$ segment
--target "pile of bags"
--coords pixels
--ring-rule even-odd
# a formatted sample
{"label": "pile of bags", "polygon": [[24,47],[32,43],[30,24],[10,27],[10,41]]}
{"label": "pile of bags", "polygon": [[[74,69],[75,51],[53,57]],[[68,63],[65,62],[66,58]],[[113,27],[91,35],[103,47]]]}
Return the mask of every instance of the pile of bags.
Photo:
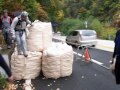
{"label": "pile of bags", "polygon": [[41,21],[37,22],[34,22],[32,27],[29,28],[29,34],[27,38],[28,48],[29,51],[42,51],[48,47],[52,44],[52,27],[51,23],[39,22]]}
{"label": "pile of bags", "polygon": [[15,52],[12,54],[11,59],[11,66],[12,72],[16,80],[27,79],[33,79],[37,77],[40,73],[41,69],[43,73],[43,75],[47,78],[52,78],[56,79],[62,77],[69,76],[72,74],[73,56],[73,51],[72,47],[66,44],[60,43],[52,43],[52,30],[51,23],[47,23],[38,21],[33,23],[33,26],[28,28],[29,30],[29,34],[27,38],[28,50],[28,56],[27,58],[22,55],[18,55],[16,49]]}
{"label": "pile of bags", "polygon": [[47,49],[43,51],[42,66],[42,71],[45,77],[48,78],[52,78],[56,79],[61,77],[70,76],[72,73],[73,57],[73,51],[72,47],[67,45],[68,44],[57,43],[55,44],[52,45],[54,46],[47,48]]}
{"label": "pile of bags", "polygon": [[12,54],[11,59],[11,68],[13,75],[16,80],[27,79],[34,79],[38,76],[39,76],[41,69],[41,61],[42,53],[40,52],[30,52],[29,50],[28,55],[28,57],[27,58],[23,56],[25,55],[18,55],[17,51],[15,50],[16,51]]}

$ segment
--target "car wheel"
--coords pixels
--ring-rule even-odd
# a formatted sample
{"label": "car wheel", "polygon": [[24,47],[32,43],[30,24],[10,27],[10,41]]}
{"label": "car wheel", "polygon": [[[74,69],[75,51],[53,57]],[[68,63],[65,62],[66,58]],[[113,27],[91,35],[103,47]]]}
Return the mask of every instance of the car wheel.
{"label": "car wheel", "polygon": [[67,38],[66,40],[66,42],[69,46],[70,44],[68,42]]}
{"label": "car wheel", "polygon": [[69,46],[70,44],[66,42]]}
{"label": "car wheel", "polygon": [[92,47],[95,47],[97,45],[92,45]]}
{"label": "car wheel", "polygon": [[78,42],[76,40],[75,42],[72,46],[76,48],[78,48],[78,43],[77,45]]}

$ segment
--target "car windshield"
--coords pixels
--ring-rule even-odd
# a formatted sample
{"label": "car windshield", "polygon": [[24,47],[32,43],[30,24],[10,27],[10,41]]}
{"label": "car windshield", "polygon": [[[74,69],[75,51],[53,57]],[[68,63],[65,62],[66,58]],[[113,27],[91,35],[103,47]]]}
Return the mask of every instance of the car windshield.
{"label": "car windshield", "polygon": [[91,36],[96,34],[92,31],[82,31],[82,35],[85,36]]}

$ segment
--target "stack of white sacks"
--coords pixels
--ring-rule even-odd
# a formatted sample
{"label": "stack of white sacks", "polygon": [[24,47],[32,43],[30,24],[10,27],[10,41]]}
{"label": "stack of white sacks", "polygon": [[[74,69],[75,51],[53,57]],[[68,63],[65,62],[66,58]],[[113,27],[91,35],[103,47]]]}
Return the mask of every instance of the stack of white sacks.
{"label": "stack of white sacks", "polygon": [[22,55],[18,55],[17,51],[15,50],[16,51],[12,54],[11,59],[11,67],[13,75],[16,80],[27,79],[35,79],[35,77],[39,76],[41,68],[41,61],[42,53],[40,52],[30,52],[29,50],[28,55],[28,57],[26,58]]}
{"label": "stack of white sacks", "polygon": [[73,52],[72,47],[67,45],[68,44],[56,43],[54,44],[53,45],[53,46],[48,48],[45,50],[44,50],[43,54],[42,67],[43,75],[48,78],[52,78],[56,79],[61,77],[70,76],[72,73],[73,57]]}
{"label": "stack of white sacks", "polygon": [[52,43],[52,30],[51,23],[49,23],[37,21],[38,22],[34,22],[32,27],[29,28],[29,34],[27,38],[28,48],[28,56],[27,58],[22,55],[18,55],[16,49],[15,51],[12,55],[11,60],[11,66],[12,72],[16,80],[27,79],[33,79],[39,76],[41,70],[42,68],[43,75],[47,78],[52,78],[56,79],[62,77],[69,76],[72,74],[73,56],[73,52],[72,47],[67,45],[68,44],[56,43]]}

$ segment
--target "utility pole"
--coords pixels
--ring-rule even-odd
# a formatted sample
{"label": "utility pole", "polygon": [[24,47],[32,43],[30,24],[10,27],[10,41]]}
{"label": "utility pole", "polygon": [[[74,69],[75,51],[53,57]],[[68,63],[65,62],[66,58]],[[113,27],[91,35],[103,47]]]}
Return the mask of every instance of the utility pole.
{"label": "utility pole", "polygon": [[85,25],[86,30],[88,26],[88,22],[86,20],[84,23]]}

